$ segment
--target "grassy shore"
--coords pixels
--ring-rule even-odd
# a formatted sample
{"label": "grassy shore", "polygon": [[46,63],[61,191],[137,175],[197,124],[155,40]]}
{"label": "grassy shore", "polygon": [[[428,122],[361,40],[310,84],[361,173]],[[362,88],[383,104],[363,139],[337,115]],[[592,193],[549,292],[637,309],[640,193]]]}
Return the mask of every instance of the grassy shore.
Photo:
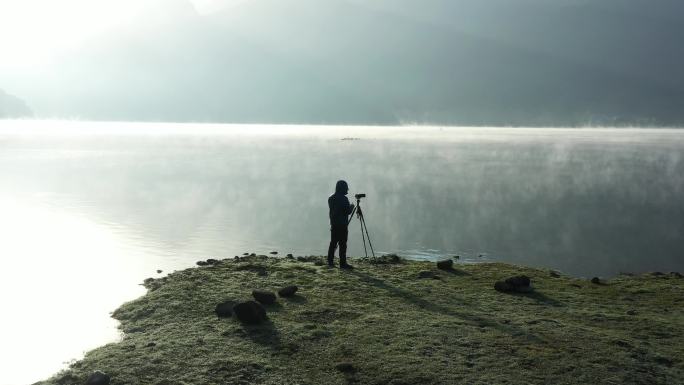
{"label": "grassy shore", "polygon": [[[174,272],[167,277],[146,280],[147,294],[118,308],[112,315],[121,322],[124,339],[88,352],[83,359],[41,384],[84,384],[89,374],[98,369],[111,375],[111,384],[199,385],[206,384],[372,384],[377,385],[444,384],[684,384],[684,279],[672,274],[628,276],[622,275],[601,284],[564,276],[554,277],[548,271],[497,263],[458,265],[451,271],[438,270],[434,263],[386,259],[375,261],[352,260],[356,269],[347,271],[315,265],[316,257],[305,261],[259,256],[222,261],[215,265]],[[300,286],[295,298],[279,298],[274,305],[266,306],[269,322],[256,326],[245,326],[234,318],[218,318],[213,311],[221,301],[251,299],[252,289],[276,289],[292,284]],[[493,282],[517,274],[529,275],[536,290],[526,294],[507,294],[494,291]],[[433,271],[436,278],[419,278],[422,271]]]}

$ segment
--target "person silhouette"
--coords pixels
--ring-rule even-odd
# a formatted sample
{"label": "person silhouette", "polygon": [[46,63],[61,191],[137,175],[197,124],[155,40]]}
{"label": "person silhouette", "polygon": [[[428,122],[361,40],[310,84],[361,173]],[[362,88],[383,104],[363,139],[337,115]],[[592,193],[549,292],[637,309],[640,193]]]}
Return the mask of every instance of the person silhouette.
{"label": "person silhouette", "polygon": [[339,180],[336,184],[335,189],[335,193],[328,198],[329,214],[331,229],[331,236],[327,258],[329,267],[334,267],[334,256],[335,250],[339,243],[339,252],[340,268],[353,268],[347,263],[346,254],[348,234],[348,229],[349,215],[353,212],[354,205],[350,203],[346,196],[349,190],[347,182],[343,180]]}

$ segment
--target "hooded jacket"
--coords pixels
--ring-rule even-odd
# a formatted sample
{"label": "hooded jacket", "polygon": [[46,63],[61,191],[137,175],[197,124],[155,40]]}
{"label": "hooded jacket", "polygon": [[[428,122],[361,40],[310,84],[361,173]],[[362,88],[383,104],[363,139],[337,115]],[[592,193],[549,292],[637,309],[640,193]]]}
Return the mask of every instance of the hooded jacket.
{"label": "hooded jacket", "polygon": [[352,211],[352,207],[346,195],[348,191],[348,186],[346,182],[341,180],[336,183],[336,192],[328,198],[329,213],[330,223],[332,227],[347,227],[348,223],[348,217]]}

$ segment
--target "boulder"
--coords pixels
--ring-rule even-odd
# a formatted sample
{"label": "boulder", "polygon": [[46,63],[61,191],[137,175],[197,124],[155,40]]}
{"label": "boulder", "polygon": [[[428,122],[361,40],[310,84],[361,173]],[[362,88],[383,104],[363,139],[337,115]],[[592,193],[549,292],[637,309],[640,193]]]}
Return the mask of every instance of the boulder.
{"label": "boulder", "polygon": [[207,259],[206,262],[209,265],[216,265],[220,263],[221,262],[215,259],[209,258],[211,259]]}
{"label": "boulder", "polygon": [[255,299],[257,301],[263,304],[267,305],[272,304],[276,301],[276,297],[275,293],[269,291],[261,290],[253,290],[252,295]]}
{"label": "boulder", "polygon": [[290,286],[285,287],[278,290],[278,295],[281,297],[293,297],[298,290],[298,287],[294,285],[290,285]]}
{"label": "boulder", "polygon": [[267,318],[265,310],[260,304],[254,301],[247,301],[236,304],[232,309],[236,316],[242,323],[249,324],[258,324],[266,320]]}
{"label": "boulder", "polygon": [[206,261],[200,260],[202,261],[198,261],[195,263],[199,266],[205,266],[209,265]]}
{"label": "boulder", "polygon": [[109,385],[111,380],[109,375],[100,371],[94,371],[88,378],[86,382],[86,385]]}
{"label": "boulder", "polygon": [[453,268],[454,263],[452,259],[446,259],[448,260],[438,261],[437,264],[438,269],[445,270],[452,270]]}
{"label": "boulder", "polygon": [[287,254],[286,257],[286,258],[291,259],[295,258],[294,257],[293,254],[289,253],[291,254]]}
{"label": "boulder", "polygon": [[594,277],[591,279],[591,283],[596,284],[601,284],[601,281],[599,277]]}
{"label": "boulder", "polygon": [[226,301],[216,305],[215,310],[216,315],[220,318],[228,318],[232,316],[233,310],[232,310],[235,305],[235,301]]}

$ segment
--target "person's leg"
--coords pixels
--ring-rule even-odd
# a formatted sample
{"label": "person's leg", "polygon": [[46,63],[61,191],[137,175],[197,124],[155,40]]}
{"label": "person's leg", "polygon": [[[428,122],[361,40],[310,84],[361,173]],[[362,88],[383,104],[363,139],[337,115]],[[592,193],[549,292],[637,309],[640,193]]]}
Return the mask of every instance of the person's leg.
{"label": "person's leg", "polygon": [[337,246],[338,241],[336,231],[334,228],[331,228],[331,238],[329,246],[327,258],[328,262],[328,265],[333,265],[334,261],[334,253]]}
{"label": "person's leg", "polygon": [[338,239],[340,248],[339,252],[340,262],[340,266],[342,266],[347,265],[346,254],[348,234],[348,229],[349,228],[345,227],[339,230],[339,237]]}

